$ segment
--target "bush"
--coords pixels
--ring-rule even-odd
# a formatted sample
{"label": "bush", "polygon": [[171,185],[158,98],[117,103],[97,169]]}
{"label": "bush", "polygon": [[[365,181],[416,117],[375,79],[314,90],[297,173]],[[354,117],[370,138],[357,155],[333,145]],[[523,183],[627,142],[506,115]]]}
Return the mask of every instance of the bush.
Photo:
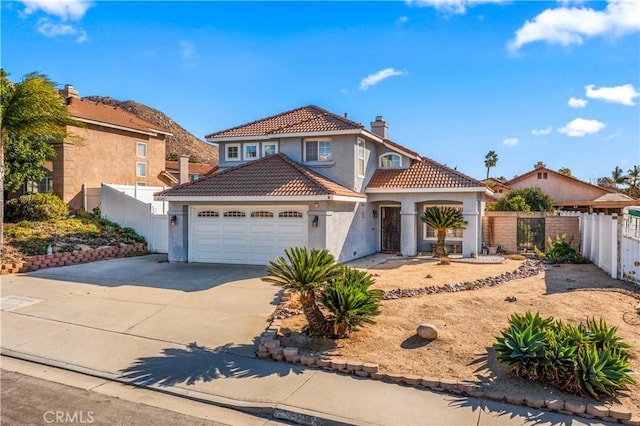
{"label": "bush", "polygon": [[590,263],[589,259],[583,256],[570,246],[570,241],[566,242],[566,233],[561,236],[556,236],[555,241],[548,237],[547,242],[547,248],[545,252],[543,252],[536,247],[534,247],[534,251],[539,258],[545,262],[554,264],[557,263],[566,263],[581,264]]}
{"label": "bush", "polygon": [[24,195],[16,199],[9,200],[5,205],[5,220],[9,222],[18,222],[23,220],[32,221],[44,221],[58,219],[65,217],[68,213],[68,207],[59,197],[51,193],[36,193],[34,194]]}
{"label": "bush", "polygon": [[628,344],[616,335],[617,327],[609,327],[604,320],[587,319],[586,324],[575,325],[554,321],[552,317],[543,318],[528,311],[525,315],[513,314],[509,321],[509,327],[502,331],[494,346],[499,361],[508,364],[511,372],[521,377],[551,384],[562,390],[598,399],[603,395],[613,396],[618,391],[626,389],[628,384],[634,384],[629,362]]}
{"label": "bush", "polygon": [[488,208],[489,210],[500,211],[522,211],[526,212],[537,211],[551,211],[553,208],[553,199],[538,187],[530,187],[526,188],[521,188],[512,190],[505,196],[499,199],[496,204]]}

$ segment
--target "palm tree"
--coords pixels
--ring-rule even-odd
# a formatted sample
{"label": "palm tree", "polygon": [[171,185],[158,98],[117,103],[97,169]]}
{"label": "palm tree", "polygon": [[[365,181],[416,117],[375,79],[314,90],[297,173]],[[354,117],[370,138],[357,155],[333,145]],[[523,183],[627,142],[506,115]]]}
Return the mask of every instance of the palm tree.
{"label": "palm tree", "polygon": [[330,325],[326,320],[317,303],[317,299],[325,287],[340,275],[341,268],[335,261],[334,257],[325,249],[321,250],[313,249],[309,252],[306,247],[296,247],[285,250],[285,257],[279,256],[267,265],[267,276],[261,280],[281,286],[286,289],[300,294],[303,313],[307,319],[309,327],[309,334],[317,336],[328,336],[330,332]]}
{"label": "palm tree", "polygon": [[632,167],[634,168],[628,170],[628,180],[627,182],[629,186],[629,191],[630,195],[634,196],[638,196],[640,193],[640,166],[636,165]]}
{"label": "palm tree", "polygon": [[611,177],[613,182],[616,187],[619,185],[625,184],[627,182],[628,176],[623,174],[623,170],[618,166],[616,166],[612,172]]}
{"label": "palm tree", "polygon": [[458,208],[449,206],[433,206],[426,209],[424,213],[421,215],[420,220],[435,229],[437,233],[436,251],[435,252],[434,257],[445,257],[445,241],[447,230],[454,228],[462,228],[466,227],[466,223],[463,219],[462,211]]}
{"label": "palm tree", "polygon": [[378,290],[371,290],[367,289],[374,283],[372,276],[364,272],[345,267],[341,276],[327,287],[322,294],[322,302],[333,315],[328,319],[333,323],[334,335],[339,338],[347,337],[356,327],[365,323],[374,324],[373,317],[379,314],[380,300],[385,292]]}
{"label": "palm tree", "polygon": [[497,153],[495,151],[491,150],[486,154],[484,162],[485,166],[487,169],[487,177],[486,177],[488,180],[489,176],[490,168],[494,167],[497,165],[498,157]]}

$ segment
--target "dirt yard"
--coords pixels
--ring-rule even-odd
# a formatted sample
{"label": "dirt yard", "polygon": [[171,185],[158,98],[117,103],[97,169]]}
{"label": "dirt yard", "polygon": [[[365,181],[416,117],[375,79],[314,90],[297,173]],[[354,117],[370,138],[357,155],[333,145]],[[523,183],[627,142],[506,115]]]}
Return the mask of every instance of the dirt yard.
{"label": "dirt yard", "polygon": [[[547,265],[545,272],[529,278],[514,280],[492,287],[453,293],[444,293],[383,301],[381,312],[375,325],[365,327],[353,333],[349,339],[335,340],[311,340],[296,333],[305,325],[304,316],[299,315],[286,319],[282,324],[291,331],[285,332],[284,343],[297,346],[332,357],[379,363],[381,371],[444,378],[462,379],[480,382],[490,390],[513,395],[547,398],[577,399],[577,397],[519,378],[510,376],[502,365],[498,364],[492,346],[500,330],[506,327],[509,316],[514,312],[524,313],[528,310],[565,321],[580,322],[591,316],[602,317],[611,325],[618,326],[618,335],[633,346],[631,364],[637,375],[636,381],[640,381],[640,317],[636,312],[636,306],[640,300],[640,290],[610,278],[594,265],[562,265],[558,266]],[[368,270],[376,278],[376,287],[387,290],[441,285],[500,275],[507,271],[514,271],[523,261],[509,260],[502,264],[463,264],[439,265],[431,260],[389,260]],[[640,385],[635,385],[616,400],[631,410],[636,416],[640,414]],[[431,323],[439,329],[439,338],[429,343],[416,337],[416,327],[422,323]],[[510,303],[504,299],[514,295],[518,300]]]}

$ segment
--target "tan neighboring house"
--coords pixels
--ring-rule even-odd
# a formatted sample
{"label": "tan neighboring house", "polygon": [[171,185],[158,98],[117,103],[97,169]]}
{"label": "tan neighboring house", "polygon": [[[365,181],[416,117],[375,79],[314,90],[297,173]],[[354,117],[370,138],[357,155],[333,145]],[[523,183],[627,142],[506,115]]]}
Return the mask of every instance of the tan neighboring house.
{"label": "tan neighboring house", "polygon": [[197,180],[204,177],[208,176],[217,172],[218,167],[210,164],[202,163],[195,163],[189,162],[189,156],[180,156],[179,161],[165,161],[165,169],[161,174],[161,178],[167,185],[171,186]]}
{"label": "tan neighboring house", "polygon": [[509,190],[530,187],[539,187],[553,198],[555,209],[592,213],[620,213],[625,206],[639,205],[640,201],[618,191],[591,184],[571,176],[567,176],[550,169],[542,162],[538,162],[531,171],[515,177],[501,185],[507,188],[497,187],[503,189],[503,193],[498,193],[493,195],[496,199],[507,194]]}
{"label": "tan neighboring house", "polygon": [[78,92],[71,86],[67,84],[61,92],[70,116],[83,126],[68,125],[67,130],[69,137],[68,143],[54,144],[56,155],[50,164],[52,168],[48,178],[52,184],[53,191],[69,205],[72,211],[91,210],[99,204],[101,183],[107,183],[146,186],[166,186],[160,175],[165,168],[166,138],[171,133],[143,120],[124,110],[88,100],[78,98]]}

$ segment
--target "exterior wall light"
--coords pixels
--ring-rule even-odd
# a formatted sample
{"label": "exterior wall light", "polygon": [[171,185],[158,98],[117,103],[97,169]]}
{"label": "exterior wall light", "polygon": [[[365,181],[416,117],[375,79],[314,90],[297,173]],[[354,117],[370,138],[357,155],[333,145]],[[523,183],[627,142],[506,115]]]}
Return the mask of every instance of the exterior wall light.
{"label": "exterior wall light", "polygon": [[378,215],[378,211],[375,209],[372,210],[373,218],[376,219],[377,219]]}
{"label": "exterior wall light", "polygon": [[315,215],[312,221],[312,227],[318,227],[319,221],[319,216]]}
{"label": "exterior wall light", "polygon": [[172,215],[170,219],[170,225],[172,226],[176,226],[177,224],[177,217],[176,215]]}

